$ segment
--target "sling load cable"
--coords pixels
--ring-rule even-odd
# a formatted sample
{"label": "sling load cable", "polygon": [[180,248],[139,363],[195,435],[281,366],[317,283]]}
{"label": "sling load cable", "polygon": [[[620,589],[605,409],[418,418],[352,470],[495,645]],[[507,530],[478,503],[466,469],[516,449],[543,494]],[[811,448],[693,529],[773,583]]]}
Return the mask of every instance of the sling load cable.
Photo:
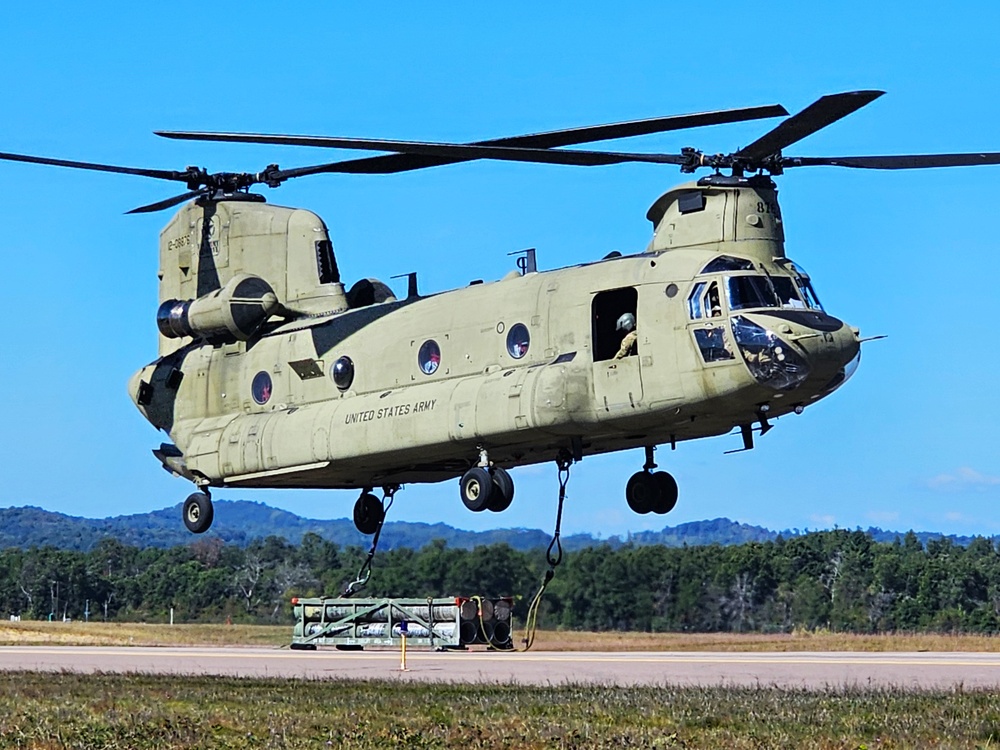
{"label": "sling load cable", "polygon": [[383,488],[384,495],[383,500],[383,512],[372,540],[372,544],[366,559],[360,568],[356,579],[347,586],[343,594],[343,598],[348,598],[364,588],[370,580],[372,569],[372,562],[375,555],[380,536],[387,514],[393,503],[395,493],[400,489],[400,485],[390,485]]}
{"label": "sling load cable", "polygon": [[[524,652],[529,650],[534,642],[537,626],[537,617],[543,595],[563,557],[563,551],[560,540],[561,524],[567,485],[569,480],[572,458],[564,453],[557,458],[559,489],[559,494],[554,534],[546,552],[546,561],[549,566],[538,589],[530,603],[526,617],[524,636],[522,640],[523,648],[512,647],[503,650]],[[482,597],[472,597],[479,602],[479,622],[482,635],[486,635],[485,625],[482,614]],[[492,640],[488,639],[493,647]]]}

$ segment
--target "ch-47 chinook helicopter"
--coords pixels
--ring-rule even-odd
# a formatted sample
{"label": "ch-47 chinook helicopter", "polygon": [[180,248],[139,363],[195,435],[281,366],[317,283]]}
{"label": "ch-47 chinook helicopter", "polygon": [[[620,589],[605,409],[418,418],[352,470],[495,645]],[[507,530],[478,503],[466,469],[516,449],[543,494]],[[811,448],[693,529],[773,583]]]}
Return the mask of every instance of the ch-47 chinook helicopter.
{"label": "ch-47 chinook helicopter", "polygon": [[[626,482],[626,502],[637,513],[667,513],[677,501],[677,484],[668,472],[654,472],[654,447],[741,430],[745,450],[781,415],[800,411],[834,391],[853,373],[860,359],[860,333],[821,308],[808,276],[786,256],[774,176],[791,167],[825,165],[879,170],[1000,164],[1000,153],[792,158],[781,150],[876,99],[882,91],[856,91],[822,97],[754,142],[730,154],[709,155],[686,147],[678,155],[571,150],[560,147],[658,132],[785,115],[781,106],[754,107],[588,127],[464,144],[448,144],[302,136],[160,132],[172,138],[383,150],[391,154],[283,170],[272,164],[258,174],[163,171],[9,154],[1,159],[137,175],[186,183],[188,192],[133,211],[154,211],[185,203],[160,235],[159,357],[130,378],[129,393],[146,420],[171,437],[154,453],[166,468],[200,488],[183,503],[183,521],[192,532],[205,532],[213,521],[210,487],[359,489],[353,517],[360,532],[377,535],[386,514],[375,487],[390,498],[400,484],[460,478],[460,498],[472,511],[504,511],[515,495],[508,468],[641,447],[646,449],[646,464]],[[385,284],[369,278],[344,286],[324,222],[313,212],[269,205],[249,188],[319,173],[391,173],[479,158],[585,166],[646,162],[678,165],[686,174],[707,167],[713,174],[666,191],[648,210],[654,237],[643,251],[540,273],[530,251],[508,277],[424,296],[411,273],[406,298],[397,298]]]}

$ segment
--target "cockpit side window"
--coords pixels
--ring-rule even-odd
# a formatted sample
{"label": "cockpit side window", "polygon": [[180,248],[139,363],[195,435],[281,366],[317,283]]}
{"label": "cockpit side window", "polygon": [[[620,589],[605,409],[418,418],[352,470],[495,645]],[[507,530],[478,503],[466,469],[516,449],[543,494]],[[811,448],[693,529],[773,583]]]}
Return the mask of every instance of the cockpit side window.
{"label": "cockpit side window", "polygon": [[724,329],[720,326],[693,330],[696,342],[704,360],[707,363],[735,359],[726,341]]}
{"label": "cockpit side window", "polygon": [[799,278],[799,288],[802,295],[806,302],[807,306],[812,309],[822,311],[823,308],[817,297],[808,277]]}
{"label": "cockpit side window", "polygon": [[711,317],[721,317],[722,311],[718,281],[700,282],[695,285],[688,299],[689,311],[690,318],[694,320]]}
{"label": "cockpit side window", "polygon": [[823,307],[818,298],[812,285],[809,275],[795,263],[790,261],[785,261],[787,267],[791,270],[794,280],[799,292],[807,307],[814,310],[823,311]]}
{"label": "cockpit side window", "polygon": [[706,282],[699,282],[694,288],[688,299],[689,313],[691,319],[700,319],[704,316],[703,311],[702,300],[705,290]]}

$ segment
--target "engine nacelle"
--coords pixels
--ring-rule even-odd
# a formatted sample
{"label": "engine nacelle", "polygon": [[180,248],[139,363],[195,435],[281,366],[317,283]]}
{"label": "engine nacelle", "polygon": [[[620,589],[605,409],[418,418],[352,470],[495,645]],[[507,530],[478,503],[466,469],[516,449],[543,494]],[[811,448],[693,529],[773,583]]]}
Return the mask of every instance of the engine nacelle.
{"label": "engine nacelle", "polygon": [[192,337],[197,338],[246,340],[252,337],[279,307],[279,302],[271,286],[262,278],[248,274],[238,274],[219,290],[193,300],[168,300],[161,304],[157,313],[157,324],[161,335],[170,338]]}

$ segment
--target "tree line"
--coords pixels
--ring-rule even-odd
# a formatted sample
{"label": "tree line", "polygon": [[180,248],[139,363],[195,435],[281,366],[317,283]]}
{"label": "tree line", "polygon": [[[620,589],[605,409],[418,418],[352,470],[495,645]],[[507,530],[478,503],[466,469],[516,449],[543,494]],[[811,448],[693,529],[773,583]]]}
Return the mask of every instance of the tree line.
{"label": "tree line", "polygon": [[[862,531],[834,530],[765,542],[687,547],[598,545],[567,553],[545,595],[540,625],[589,630],[783,632],[799,628],[856,632],[921,631],[996,633],[1000,628],[1000,552],[992,540],[978,537],[963,547],[945,538],[922,543],[912,532],[891,542],[878,542]],[[0,612],[28,619],[74,619],[163,622],[174,612],[175,621],[292,622],[290,598],[339,594],[355,576],[367,552],[356,546],[340,546],[308,533],[297,546],[272,536],[241,547],[210,538],[166,549],[129,547],[110,537],[86,553],[50,547],[0,550]],[[547,567],[544,550],[520,552],[503,543],[463,550],[436,541],[419,550],[395,549],[376,556],[372,578],[361,596],[411,598],[482,595],[516,597],[515,615],[523,619],[528,602]]]}

